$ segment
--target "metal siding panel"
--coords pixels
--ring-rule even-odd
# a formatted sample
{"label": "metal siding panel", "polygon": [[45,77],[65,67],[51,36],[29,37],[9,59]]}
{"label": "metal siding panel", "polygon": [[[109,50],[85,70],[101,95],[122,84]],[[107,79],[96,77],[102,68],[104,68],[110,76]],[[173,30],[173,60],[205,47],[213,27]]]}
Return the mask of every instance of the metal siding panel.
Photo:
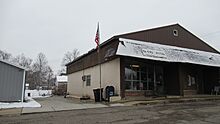
{"label": "metal siding panel", "polygon": [[19,69],[10,65],[5,64],[0,62],[0,101],[17,101],[21,100],[22,94],[23,76],[23,72],[25,72],[21,69]]}
{"label": "metal siding panel", "polygon": [[[208,45],[200,39],[190,32],[181,26],[177,24],[173,25],[158,28],[152,29],[136,32],[120,35],[121,38],[125,38],[150,42],[162,44],[176,46],[180,47],[193,49],[205,51],[209,52],[220,53]],[[173,35],[173,29],[177,29],[179,34],[177,37]]]}
{"label": "metal siding panel", "polygon": [[3,65],[4,64],[0,63],[0,100],[1,100],[3,95],[4,95],[2,91],[4,88],[3,80],[5,80],[1,77],[3,77]]}
{"label": "metal siding panel", "polygon": [[[90,52],[88,53],[81,58],[76,61],[75,61],[67,66],[67,73],[70,74],[74,72],[76,72],[90,67],[94,66],[98,64],[98,55],[96,50],[92,52]],[[107,59],[106,60],[105,56],[108,51],[110,47],[111,48],[115,49],[116,52],[117,50],[117,49],[119,41],[117,40],[113,40],[113,41],[108,43],[104,45],[100,48],[100,58],[102,63],[107,61],[117,56],[115,54],[114,52],[114,55],[113,55]]]}

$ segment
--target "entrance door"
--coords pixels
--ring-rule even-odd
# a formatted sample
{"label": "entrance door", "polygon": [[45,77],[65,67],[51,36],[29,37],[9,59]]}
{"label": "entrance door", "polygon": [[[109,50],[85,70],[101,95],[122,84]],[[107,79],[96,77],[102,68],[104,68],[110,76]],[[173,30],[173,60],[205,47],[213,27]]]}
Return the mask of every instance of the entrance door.
{"label": "entrance door", "polygon": [[147,88],[143,88],[145,89],[153,91],[154,95],[158,95],[159,96],[164,95],[165,91],[164,90],[164,81],[163,68],[162,66],[150,65],[149,65],[146,70],[147,72],[146,71],[147,77]]}
{"label": "entrance door", "polygon": [[164,69],[160,66],[155,66],[154,72],[155,74],[155,83],[154,81],[155,85],[154,91],[156,92],[156,94],[160,96],[165,94],[164,85],[163,70]]}

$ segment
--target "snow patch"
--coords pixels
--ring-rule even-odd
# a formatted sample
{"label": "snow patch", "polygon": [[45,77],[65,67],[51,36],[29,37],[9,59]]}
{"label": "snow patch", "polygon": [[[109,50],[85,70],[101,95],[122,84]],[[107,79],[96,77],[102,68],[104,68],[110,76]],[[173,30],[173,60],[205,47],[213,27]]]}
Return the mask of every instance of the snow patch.
{"label": "snow patch", "polygon": [[8,103],[0,102],[0,109],[15,108],[30,107],[41,107],[41,105],[33,99],[27,99],[26,102],[21,103],[23,102],[14,102]]}
{"label": "snow patch", "polygon": [[25,90],[25,98],[41,98],[50,97],[52,94],[52,90]]}

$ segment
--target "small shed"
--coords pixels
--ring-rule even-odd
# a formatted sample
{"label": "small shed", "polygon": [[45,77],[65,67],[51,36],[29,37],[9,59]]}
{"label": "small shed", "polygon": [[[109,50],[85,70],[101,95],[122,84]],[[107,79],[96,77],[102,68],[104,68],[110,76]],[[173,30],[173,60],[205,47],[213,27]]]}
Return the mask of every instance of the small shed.
{"label": "small shed", "polygon": [[25,80],[25,68],[19,66],[3,60],[0,60],[0,101],[7,102],[19,101],[23,101],[24,100],[24,96]]}
{"label": "small shed", "polygon": [[60,95],[64,95],[67,91],[67,83],[68,79],[67,76],[63,75],[62,76],[58,76],[57,75],[55,84],[56,86],[56,92],[55,90],[56,93],[54,94]]}

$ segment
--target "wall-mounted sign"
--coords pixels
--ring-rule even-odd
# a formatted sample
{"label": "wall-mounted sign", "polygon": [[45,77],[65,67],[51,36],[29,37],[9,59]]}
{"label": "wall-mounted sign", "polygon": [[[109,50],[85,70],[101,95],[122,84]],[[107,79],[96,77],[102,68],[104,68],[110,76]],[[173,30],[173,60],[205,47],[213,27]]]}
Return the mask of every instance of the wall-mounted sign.
{"label": "wall-mounted sign", "polygon": [[173,46],[158,44],[144,41],[140,41],[128,39],[120,38],[120,42],[117,50],[116,55],[128,56],[146,59],[162,61],[171,62],[191,63],[196,64],[212,66],[220,67],[220,54],[219,54],[208,52],[203,51],[184,48]]}

